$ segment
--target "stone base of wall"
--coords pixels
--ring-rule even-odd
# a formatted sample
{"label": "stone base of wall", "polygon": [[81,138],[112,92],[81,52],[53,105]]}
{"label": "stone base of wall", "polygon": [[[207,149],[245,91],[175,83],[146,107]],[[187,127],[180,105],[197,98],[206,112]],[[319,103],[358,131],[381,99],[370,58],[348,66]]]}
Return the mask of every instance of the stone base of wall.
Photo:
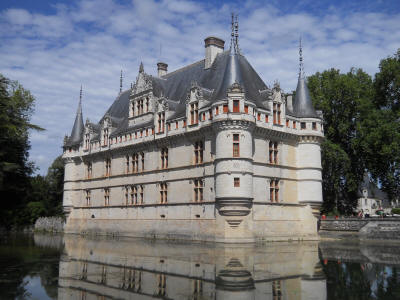
{"label": "stone base of wall", "polygon": [[332,238],[348,238],[357,237],[361,239],[372,240],[400,240],[400,219],[385,218],[387,219],[350,219],[328,220],[322,220],[319,233],[321,237]]}
{"label": "stone base of wall", "polygon": [[203,241],[233,243],[246,243],[278,241],[318,240],[317,227],[317,219],[313,216],[311,208],[307,205],[277,206],[279,205],[258,204],[253,206],[251,213],[246,216],[220,216],[217,210],[211,205],[206,205],[203,210],[199,205],[199,211],[194,212],[183,213],[187,207],[151,207],[145,208],[133,207],[83,208],[76,208],[71,211],[64,229],[65,233],[71,233],[89,235],[103,235],[158,239]]}

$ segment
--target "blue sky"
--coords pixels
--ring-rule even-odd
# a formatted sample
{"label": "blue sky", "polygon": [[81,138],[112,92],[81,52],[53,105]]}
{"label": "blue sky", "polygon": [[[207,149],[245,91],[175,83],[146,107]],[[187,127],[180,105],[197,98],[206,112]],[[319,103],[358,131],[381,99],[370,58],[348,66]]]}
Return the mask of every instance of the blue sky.
{"label": "blue sky", "polygon": [[44,174],[51,163],[60,153],[64,135],[70,133],[78,102],[80,85],[83,85],[83,116],[96,123],[119,93],[119,75],[122,68],[124,75],[124,87],[128,88],[137,75],[139,65],[142,60],[147,73],[156,74],[156,63],[160,59],[168,63],[170,71],[204,58],[204,38],[212,34],[223,38],[229,46],[230,26],[230,15],[233,10],[239,14],[239,42],[242,52],[267,84],[271,86],[276,79],[285,91],[295,90],[298,68],[298,38],[302,35],[305,71],[308,75],[334,67],[346,72],[352,67],[362,68],[372,76],[377,71],[380,60],[396,52],[400,45],[400,1],[291,1],[287,0],[259,1],[224,1],[146,0],[120,1],[114,0],[36,1],[22,0],[1,1],[0,6],[0,73],[11,79],[17,80],[33,93],[36,98],[36,109],[32,122],[46,128],[45,132],[32,132],[30,157]]}

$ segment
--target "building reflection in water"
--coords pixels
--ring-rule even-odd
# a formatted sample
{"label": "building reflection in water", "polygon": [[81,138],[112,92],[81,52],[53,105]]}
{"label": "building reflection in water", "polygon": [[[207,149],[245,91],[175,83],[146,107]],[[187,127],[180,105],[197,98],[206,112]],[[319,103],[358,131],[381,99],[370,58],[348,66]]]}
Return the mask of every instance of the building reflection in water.
{"label": "building reflection in water", "polygon": [[58,299],[143,299],[152,298],[175,299],[287,299],[326,299],[326,282],[320,262],[317,242],[298,243],[275,243],[265,246],[243,245],[197,244],[157,242],[141,240],[107,240],[83,238],[74,236],[64,236],[64,252],[60,261]]}

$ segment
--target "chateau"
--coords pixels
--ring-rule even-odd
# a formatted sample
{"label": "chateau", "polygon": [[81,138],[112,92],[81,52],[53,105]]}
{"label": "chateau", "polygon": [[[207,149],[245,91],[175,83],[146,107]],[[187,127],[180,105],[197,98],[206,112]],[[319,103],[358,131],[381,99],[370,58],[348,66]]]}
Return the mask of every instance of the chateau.
{"label": "chateau", "polygon": [[127,91],[122,90],[98,123],[83,122],[81,98],[71,134],[64,142],[65,179],[63,205],[67,217],[64,231],[74,233],[113,234],[123,236],[227,242],[249,242],[297,239],[311,240],[318,239],[317,220],[322,199],[320,144],[323,138],[322,114],[313,108],[302,69],[302,59],[300,46],[300,69],[295,97],[282,91],[278,83],[268,88],[239,49],[237,31],[233,30],[230,48],[225,52],[223,40],[215,37],[205,38],[205,59],[168,73],[168,64],[161,62],[157,64],[158,76],[148,75],[141,63],[136,80]]}

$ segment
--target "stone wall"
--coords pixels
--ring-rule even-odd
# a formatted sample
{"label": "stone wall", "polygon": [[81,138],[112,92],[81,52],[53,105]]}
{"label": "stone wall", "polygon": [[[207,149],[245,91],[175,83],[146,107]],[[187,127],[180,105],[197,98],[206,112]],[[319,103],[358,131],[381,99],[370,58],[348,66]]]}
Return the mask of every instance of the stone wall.
{"label": "stone wall", "polygon": [[370,239],[379,240],[383,239],[392,240],[400,240],[400,218],[372,219],[350,219],[328,220],[321,220],[320,233],[321,237],[343,237],[351,235],[357,236],[361,239]]}
{"label": "stone wall", "polygon": [[63,218],[59,217],[42,217],[37,219],[35,223],[34,228],[35,231],[56,232],[63,232],[64,226],[64,222]]}

